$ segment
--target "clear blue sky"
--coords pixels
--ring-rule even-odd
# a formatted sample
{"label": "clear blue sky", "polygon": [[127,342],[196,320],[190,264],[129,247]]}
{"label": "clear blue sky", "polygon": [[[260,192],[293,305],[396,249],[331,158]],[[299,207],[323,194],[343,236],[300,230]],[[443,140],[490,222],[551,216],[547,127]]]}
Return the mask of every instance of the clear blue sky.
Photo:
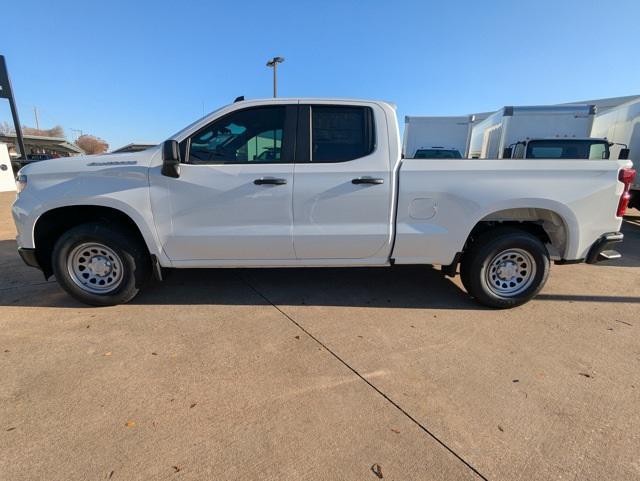
{"label": "clear blue sky", "polygon": [[[271,96],[271,73],[264,62],[275,54],[287,58],[279,69],[279,93],[283,96],[334,96],[384,99],[397,103],[400,115],[442,115],[494,110],[504,105],[552,103],[640,93],[640,0],[613,0],[409,1],[324,0],[175,2],[142,0],[88,2],[8,0],[3,4],[0,22],[0,53],[6,55],[23,124],[34,125],[33,105],[41,111],[41,128],[61,124],[71,138],[73,128],[105,138],[113,148],[134,141],[161,141],[190,122],[239,95],[254,98]],[[0,120],[11,120],[7,106],[1,105]]]}

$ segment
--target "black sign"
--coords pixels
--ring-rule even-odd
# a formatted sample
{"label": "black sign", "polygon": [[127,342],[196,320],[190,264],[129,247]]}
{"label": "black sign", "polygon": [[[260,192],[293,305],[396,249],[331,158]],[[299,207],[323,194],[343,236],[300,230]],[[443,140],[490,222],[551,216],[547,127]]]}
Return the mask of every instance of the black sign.
{"label": "black sign", "polygon": [[21,158],[27,160],[26,152],[22,134],[22,130],[18,115],[16,104],[13,94],[4,56],[0,55],[0,98],[8,99],[9,102],[15,129],[17,141]]}
{"label": "black sign", "polygon": [[8,74],[4,57],[0,55],[0,98],[5,98],[7,99],[11,98],[11,87]]}

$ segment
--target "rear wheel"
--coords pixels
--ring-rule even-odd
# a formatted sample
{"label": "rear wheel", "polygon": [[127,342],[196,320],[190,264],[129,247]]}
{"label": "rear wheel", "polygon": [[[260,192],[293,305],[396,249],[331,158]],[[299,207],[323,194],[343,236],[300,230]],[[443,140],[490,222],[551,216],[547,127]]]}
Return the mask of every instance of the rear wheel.
{"label": "rear wheel", "polygon": [[535,297],[545,284],[548,276],[550,263],[548,253],[544,245],[538,238],[522,230],[511,228],[499,228],[483,234],[463,257],[461,265],[461,280],[468,293],[480,303],[494,308],[508,308],[520,305]]}
{"label": "rear wheel", "polygon": [[148,277],[150,264],[149,257],[144,246],[124,231],[113,229],[97,223],[89,223],[74,227],[61,236],[56,243],[52,255],[52,264],[54,273],[59,284],[76,299],[87,304],[101,306],[121,304],[130,301],[139,291],[142,285]]}

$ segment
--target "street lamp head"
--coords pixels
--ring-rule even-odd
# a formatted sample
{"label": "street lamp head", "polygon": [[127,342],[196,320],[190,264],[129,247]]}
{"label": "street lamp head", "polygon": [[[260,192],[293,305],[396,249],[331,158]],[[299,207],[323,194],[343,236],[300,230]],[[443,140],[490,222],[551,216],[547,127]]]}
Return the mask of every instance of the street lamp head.
{"label": "street lamp head", "polygon": [[277,56],[267,62],[266,66],[271,67],[275,66],[275,64],[284,62],[284,57],[281,57]]}
{"label": "street lamp head", "polygon": [[284,57],[282,57],[276,56],[267,62],[266,66],[272,68],[273,68],[273,98],[277,97],[277,64],[280,63],[284,62]]}

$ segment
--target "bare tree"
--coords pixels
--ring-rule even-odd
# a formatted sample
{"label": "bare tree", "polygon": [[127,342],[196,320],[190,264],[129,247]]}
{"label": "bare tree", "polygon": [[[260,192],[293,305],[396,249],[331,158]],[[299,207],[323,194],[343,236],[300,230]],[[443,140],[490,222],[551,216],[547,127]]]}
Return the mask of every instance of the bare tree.
{"label": "bare tree", "polygon": [[85,134],[79,137],[75,142],[75,144],[88,154],[99,154],[103,153],[107,151],[109,147],[108,143],[102,139],[94,136]]}
{"label": "bare tree", "polygon": [[65,138],[65,133],[63,127],[59,125],[57,125],[47,131],[50,137],[54,137]]}
{"label": "bare tree", "polygon": [[15,135],[15,129],[11,126],[10,126],[8,122],[4,121],[0,123],[0,135]]}
{"label": "bare tree", "polygon": [[45,137],[53,137],[64,138],[65,136],[63,126],[57,125],[50,129],[38,129],[26,126],[22,126],[23,134],[28,135],[40,136]]}

